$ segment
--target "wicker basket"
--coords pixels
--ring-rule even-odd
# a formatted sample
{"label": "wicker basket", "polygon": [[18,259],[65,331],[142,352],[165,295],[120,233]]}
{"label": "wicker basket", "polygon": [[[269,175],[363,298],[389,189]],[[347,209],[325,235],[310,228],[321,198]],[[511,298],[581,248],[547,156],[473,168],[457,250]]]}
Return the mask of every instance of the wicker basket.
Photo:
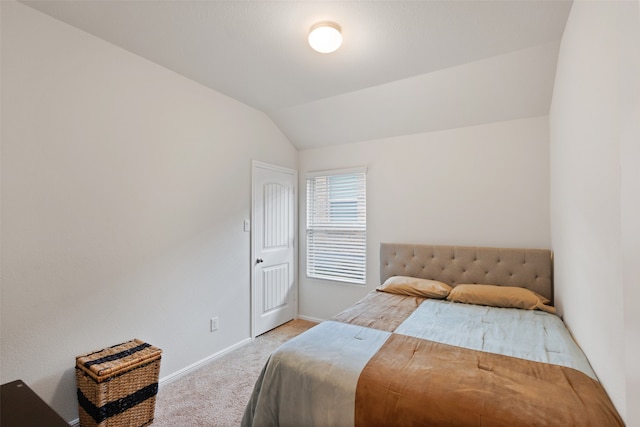
{"label": "wicker basket", "polygon": [[142,341],[136,339],[98,351],[76,357],[76,374],[80,421],[82,427],[94,426],[105,427],[139,427],[153,423],[155,406],[155,397],[157,393],[161,354],[161,350]]}

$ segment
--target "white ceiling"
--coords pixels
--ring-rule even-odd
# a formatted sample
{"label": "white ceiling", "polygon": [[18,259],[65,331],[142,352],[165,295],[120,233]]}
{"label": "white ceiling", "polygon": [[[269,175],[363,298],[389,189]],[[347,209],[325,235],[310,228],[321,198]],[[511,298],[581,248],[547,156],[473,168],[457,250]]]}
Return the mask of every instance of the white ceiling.
{"label": "white ceiling", "polygon": [[[265,112],[300,149],[381,138],[547,114],[549,110],[559,44],[571,5],[566,0],[385,1],[206,1],[24,0],[23,3]],[[344,43],[336,53],[322,54],[312,51],[305,41],[309,27],[320,19],[338,22],[343,30]]]}

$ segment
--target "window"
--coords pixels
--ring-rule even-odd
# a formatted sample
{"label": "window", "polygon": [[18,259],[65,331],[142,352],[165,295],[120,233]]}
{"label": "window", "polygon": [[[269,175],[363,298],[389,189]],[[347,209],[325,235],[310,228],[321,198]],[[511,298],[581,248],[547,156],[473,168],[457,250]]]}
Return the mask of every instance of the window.
{"label": "window", "polygon": [[307,173],[307,276],[313,278],[326,279],[361,284],[365,284],[366,272],[366,168],[359,168],[331,171]]}

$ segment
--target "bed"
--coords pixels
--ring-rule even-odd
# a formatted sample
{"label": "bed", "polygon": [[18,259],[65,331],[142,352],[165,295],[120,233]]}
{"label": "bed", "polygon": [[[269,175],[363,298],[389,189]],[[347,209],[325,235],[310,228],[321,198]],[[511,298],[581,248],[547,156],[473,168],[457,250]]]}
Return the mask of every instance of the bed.
{"label": "bed", "polygon": [[286,343],[271,355],[256,384],[242,420],[243,427],[286,426],[591,426],[620,426],[624,424],[583,354],[553,309],[552,254],[549,250],[394,244],[382,244],[380,248],[381,286],[332,319],[325,321]]}

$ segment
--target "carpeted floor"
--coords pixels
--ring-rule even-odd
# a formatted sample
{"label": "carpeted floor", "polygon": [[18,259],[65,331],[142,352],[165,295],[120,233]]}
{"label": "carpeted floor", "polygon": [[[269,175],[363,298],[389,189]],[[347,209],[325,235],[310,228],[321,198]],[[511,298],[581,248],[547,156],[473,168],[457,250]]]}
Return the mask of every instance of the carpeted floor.
{"label": "carpeted floor", "polygon": [[272,352],[283,343],[315,325],[315,323],[303,320],[294,320],[256,338],[253,342],[205,365],[197,370],[177,380],[162,386],[158,393],[156,402],[154,427],[230,427],[239,426],[244,410],[257,379],[265,363]]}

